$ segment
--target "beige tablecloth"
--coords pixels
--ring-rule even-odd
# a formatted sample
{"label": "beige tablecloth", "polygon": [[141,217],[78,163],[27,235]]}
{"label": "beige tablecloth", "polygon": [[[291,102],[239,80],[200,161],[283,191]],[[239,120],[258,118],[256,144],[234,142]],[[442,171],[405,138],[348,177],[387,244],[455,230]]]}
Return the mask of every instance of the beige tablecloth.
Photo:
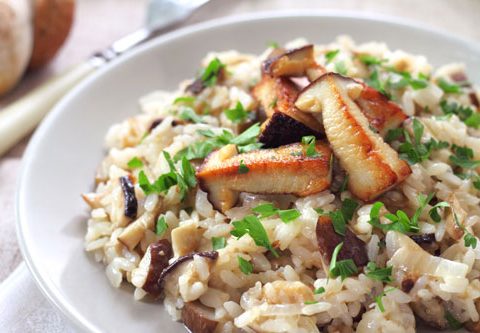
{"label": "beige tablecloth", "polygon": [[[386,14],[415,20],[450,32],[462,37],[480,42],[480,29],[478,29],[478,15],[480,11],[480,0],[474,0],[315,0],[213,0],[192,16],[185,24],[189,24],[213,18],[249,12],[267,10],[279,10],[291,8],[344,9],[353,11]],[[76,20],[70,37],[64,48],[52,64],[38,73],[30,73],[16,90],[0,102],[0,108],[17,98],[53,74],[58,73],[67,67],[81,61],[93,52],[104,47],[114,40],[142,25],[147,0],[78,0]],[[0,160],[0,241],[0,281],[4,280],[22,260],[17,244],[14,223],[14,209],[15,186],[23,152],[28,141],[27,138]]]}

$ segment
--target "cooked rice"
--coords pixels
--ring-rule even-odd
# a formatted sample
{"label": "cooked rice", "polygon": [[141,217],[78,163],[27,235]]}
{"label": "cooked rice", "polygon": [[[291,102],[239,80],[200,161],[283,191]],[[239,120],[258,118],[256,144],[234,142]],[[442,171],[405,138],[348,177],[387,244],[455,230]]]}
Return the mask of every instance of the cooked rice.
{"label": "cooked rice", "polygon": [[[434,256],[425,251],[413,253],[406,248],[397,249],[402,240],[390,231],[388,237],[369,223],[372,203],[364,203],[359,207],[350,223],[352,230],[366,243],[368,258],[379,266],[393,265],[393,291],[362,273],[345,279],[328,277],[328,272],[318,248],[315,230],[318,218],[317,207],[327,212],[340,208],[340,199],[353,196],[345,191],[341,197],[328,191],[302,198],[286,195],[262,195],[242,194],[240,204],[223,214],[213,209],[205,193],[199,189],[190,192],[186,200],[182,203],[178,186],[171,187],[167,193],[146,195],[135,180],[135,195],[138,201],[137,220],[131,221],[125,217],[120,177],[130,175],[136,180],[141,169],[151,181],[170,170],[162,152],[166,150],[172,156],[193,143],[203,139],[198,130],[236,130],[236,126],[223,115],[223,110],[233,108],[240,101],[246,110],[253,110],[256,104],[250,93],[252,86],[260,80],[262,62],[272,49],[259,56],[231,51],[207,54],[202,66],[217,56],[229,71],[222,86],[207,87],[195,98],[194,107],[198,113],[209,111],[201,124],[187,123],[174,126],[181,106],[172,102],[184,94],[185,87],[192,81],[183,82],[176,92],[155,92],[140,99],[141,114],[112,126],[106,136],[108,151],[96,174],[97,186],[94,192],[86,195],[92,209],[85,238],[85,249],[105,265],[107,278],[114,287],[119,287],[123,280],[136,286],[134,298],[140,300],[148,294],[143,290],[149,263],[148,245],[167,238],[172,244],[176,257],[194,252],[211,251],[213,237],[227,238],[226,247],[218,250],[218,259],[214,261],[196,255],[168,278],[164,287],[164,306],[174,320],[180,320],[182,308],[186,302],[197,301],[211,309],[219,323],[215,332],[362,332],[415,332],[419,317],[435,327],[445,327],[447,310],[459,323],[477,322],[480,291],[480,248],[466,247],[462,238],[455,240],[448,236],[447,213],[443,211],[441,223],[434,223],[428,216],[429,204],[420,218],[420,234],[434,234],[438,250]],[[467,125],[455,115],[444,118],[440,105],[443,99],[475,108],[467,92],[447,95],[433,81],[464,70],[461,64],[450,64],[434,70],[425,57],[397,50],[392,52],[385,44],[374,42],[357,45],[350,37],[341,36],[332,44],[315,46],[316,61],[330,71],[337,71],[339,61],[344,65],[346,75],[365,80],[369,74],[367,67],[352,55],[361,53],[388,60],[386,64],[417,77],[420,73],[431,76],[428,86],[418,90],[408,86],[393,93],[392,97],[409,116],[416,116],[425,126],[423,140],[433,137],[451,144],[470,147],[474,153],[474,159],[480,159],[480,131]],[[403,182],[379,198],[393,214],[398,208],[412,214],[418,206],[418,195],[435,192],[438,200],[451,201],[454,194],[461,209],[465,211],[465,226],[474,234],[480,233],[480,195],[471,178],[461,179],[449,159],[451,149],[433,151],[429,159],[412,166],[412,174]],[[251,214],[251,208],[265,202],[274,202],[280,207],[294,207],[302,214],[288,225],[275,216],[261,220],[269,238],[286,258],[272,260],[265,248],[256,245],[250,236],[236,238],[230,235],[233,227],[229,222]],[[418,273],[410,290],[401,291],[409,267],[416,267]],[[241,272],[237,259],[238,255],[254,264],[254,273],[247,275]],[[168,227],[162,236],[155,234],[155,224],[162,213]],[[127,164],[133,157],[140,157],[144,162],[144,167],[131,170]],[[324,55],[328,50],[340,50],[334,61],[327,63]],[[117,238],[127,231],[131,242],[130,249]],[[383,312],[374,299],[384,291]],[[306,44],[306,40],[298,39],[285,46],[296,47]],[[146,136],[153,121],[164,120]],[[426,266],[434,262],[443,267],[435,271]],[[325,288],[325,293],[313,294],[314,288]],[[480,97],[479,89],[471,88],[470,93]],[[379,246],[381,240],[387,246]]]}

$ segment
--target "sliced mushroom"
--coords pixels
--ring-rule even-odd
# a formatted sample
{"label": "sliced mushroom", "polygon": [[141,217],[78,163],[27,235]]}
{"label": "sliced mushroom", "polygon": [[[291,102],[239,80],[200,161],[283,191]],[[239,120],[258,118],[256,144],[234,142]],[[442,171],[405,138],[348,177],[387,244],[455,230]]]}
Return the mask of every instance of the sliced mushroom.
{"label": "sliced mushroom", "polygon": [[275,112],[272,116],[263,123],[261,127],[261,133],[258,140],[263,143],[265,148],[272,148],[297,142],[299,142],[303,136],[314,136],[320,139],[323,135],[318,132],[313,131],[308,127],[302,123],[280,112]]}
{"label": "sliced mushroom", "polygon": [[190,260],[193,260],[194,256],[197,255],[201,257],[207,258],[211,260],[216,260],[218,257],[218,252],[214,251],[209,251],[211,252],[199,252],[191,253],[187,255],[180,257],[177,259],[162,271],[158,280],[158,284],[160,289],[162,289],[165,282],[165,279],[172,273],[181,265],[186,262]]}
{"label": "sliced mushroom", "polygon": [[184,224],[172,230],[171,235],[172,240],[173,250],[175,257],[179,257],[195,251],[199,245],[203,234],[205,230],[198,227],[197,223],[187,223],[189,224]]}
{"label": "sliced mushroom", "polygon": [[337,245],[343,242],[343,245],[338,255],[338,260],[352,259],[358,267],[365,266],[368,262],[368,258],[366,250],[365,243],[361,240],[347,227],[344,237],[336,233],[333,226],[331,218],[327,216],[320,216],[317,222],[316,230],[317,242],[320,252],[324,256],[325,262],[330,263],[333,252]]}
{"label": "sliced mushroom", "polygon": [[284,76],[293,77],[309,76],[312,80],[325,73],[325,69],[316,63],[314,53],[314,46],[310,44],[299,48],[288,50],[284,53],[270,58],[265,62],[264,67],[265,72],[271,76],[276,77]]}
{"label": "sliced mushroom", "polygon": [[399,127],[407,117],[407,116],[399,106],[391,101],[384,95],[378,91],[366,85],[363,85],[363,89],[356,102],[367,119],[370,125],[378,131],[382,137],[385,137],[389,130]]}
{"label": "sliced mushroom", "polygon": [[[294,103],[298,95],[298,89],[294,83],[287,78],[275,78],[264,75],[261,81],[254,87],[252,92],[254,97],[259,103],[265,114],[268,119],[262,126],[262,132],[259,139],[266,147],[276,147],[287,144],[301,141],[302,136],[312,135],[319,137],[323,137],[323,129],[319,121],[310,114],[299,111],[294,105]],[[283,130],[280,135],[279,130],[288,127],[289,131]]]}
{"label": "sliced mushroom", "polygon": [[131,219],[135,219],[137,215],[138,204],[137,199],[135,193],[135,188],[132,181],[130,176],[124,176],[119,179],[123,194],[125,206],[124,211],[124,215]]}
{"label": "sliced mushroom", "polygon": [[[233,207],[236,203],[240,192],[267,194],[293,194],[299,196],[305,196],[323,191],[330,185],[331,177],[330,167],[331,151],[327,144],[317,141],[315,148],[317,156],[307,157],[301,144],[297,143],[273,149],[264,149],[236,155],[236,147],[232,145],[225,146],[221,149],[210,154],[200,167],[197,173],[197,178],[203,191],[207,192],[209,200],[215,208],[223,212]],[[239,173],[240,165],[249,169],[247,173]]]}
{"label": "sliced mushroom", "polygon": [[195,301],[196,302],[186,302],[183,307],[181,317],[184,324],[192,333],[213,333],[218,325],[218,322],[215,318],[215,312],[211,309],[203,305],[199,302]]}
{"label": "sliced mushroom", "polygon": [[363,87],[358,83],[350,79],[334,73],[328,73],[319,78],[302,91],[295,104],[301,110],[311,112],[322,112],[323,122],[326,134],[335,154],[339,159],[340,163],[350,177],[348,185],[351,192],[359,198],[366,201],[372,200],[403,180],[411,173],[411,169],[406,162],[400,159],[396,151],[383,141],[381,137],[369,128],[369,121],[354,100],[356,96],[360,96]]}
{"label": "sliced mushroom", "polygon": [[144,258],[148,263],[148,272],[146,277],[145,282],[142,288],[143,289],[150,294],[155,297],[160,296],[162,290],[158,282],[163,270],[169,266],[169,261],[173,256],[173,252],[172,247],[169,241],[165,239],[163,239],[154,243],[149,246]]}
{"label": "sliced mushroom", "polygon": [[151,212],[147,211],[136,220],[127,226],[121,233],[118,238],[118,241],[125,245],[131,252],[134,249],[144,236],[145,230],[149,229],[153,230],[155,219],[158,213],[160,206],[156,205],[158,206]]}

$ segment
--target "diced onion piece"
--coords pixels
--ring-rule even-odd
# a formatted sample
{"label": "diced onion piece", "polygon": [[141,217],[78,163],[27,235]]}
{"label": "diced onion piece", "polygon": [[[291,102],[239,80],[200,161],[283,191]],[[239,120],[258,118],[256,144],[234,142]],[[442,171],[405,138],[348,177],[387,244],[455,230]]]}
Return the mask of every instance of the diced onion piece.
{"label": "diced onion piece", "polygon": [[459,278],[464,278],[468,272],[468,265],[443,258],[430,255],[406,235],[393,231],[389,231],[386,236],[387,252],[390,258],[388,264],[395,268],[422,275],[429,275],[437,277],[441,277],[445,279],[454,277]]}

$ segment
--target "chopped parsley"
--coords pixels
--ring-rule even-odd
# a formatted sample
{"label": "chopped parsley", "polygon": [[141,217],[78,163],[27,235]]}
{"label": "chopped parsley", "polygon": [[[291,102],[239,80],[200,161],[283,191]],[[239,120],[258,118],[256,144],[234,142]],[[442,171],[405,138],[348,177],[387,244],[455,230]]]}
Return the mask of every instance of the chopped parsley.
{"label": "chopped parsley", "polygon": [[386,289],[383,291],[382,292],[382,293],[375,297],[375,301],[378,307],[378,308],[382,313],[386,311],[385,310],[382,299],[385,295],[386,297],[386,293],[390,292],[396,289],[397,288],[391,287],[393,288]]}
{"label": "chopped parsley", "polygon": [[458,116],[460,120],[461,120],[468,126],[474,128],[480,128],[480,112],[476,112],[470,107],[466,107],[458,104],[454,102],[449,103],[448,101],[444,100],[440,102],[440,104],[442,111],[446,116],[454,115]]}
{"label": "chopped parsley", "polygon": [[261,222],[256,216],[252,215],[247,215],[241,220],[236,221],[232,222],[234,228],[231,232],[231,235],[240,238],[246,234],[248,234],[253,240],[257,246],[261,246],[265,248],[271,252],[275,257],[279,257],[278,253],[273,247],[269,240],[268,236]]}
{"label": "chopped parsley", "polygon": [[218,58],[213,58],[207,66],[202,72],[201,76],[200,77],[205,86],[212,86],[216,84],[221,71],[225,66]]}
{"label": "chopped parsley", "polygon": [[274,215],[277,214],[278,210],[274,205],[270,203],[265,203],[267,204],[262,204],[257,206],[252,209],[252,211],[258,214],[260,214],[259,218],[266,218]]}
{"label": "chopped parsley", "polygon": [[473,160],[474,154],[472,149],[467,147],[461,147],[456,145],[452,145],[452,149],[454,153],[454,155],[449,156],[449,160],[456,166],[467,169],[474,169],[480,166],[480,160]]}
{"label": "chopped parsley", "polygon": [[302,215],[297,209],[293,209],[281,210],[277,208],[271,203],[262,204],[257,206],[252,209],[253,212],[259,214],[259,218],[266,218],[278,214],[279,218],[285,223],[288,223],[296,219]]}
{"label": "chopped parsley", "polygon": [[392,282],[392,266],[388,266],[384,268],[378,267],[377,266],[375,262],[369,262],[367,265],[366,276],[373,280],[381,281],[382,282],[387,283]]}
{"label": "chopped parsley", "polygon": [[443,202],[439,202],[432,207],[429,212],[429,215],[432,220],[437,223],[438,223],[441,221],[441,217],[438,211],[441,208],[445,208],[450,206],[447,202],[441,201]]}
{"label": "chopped parsley", "polygon": [[134,169],[143,167],[144,164],[143,163],[138,157],[133,157],[127,164],[129,168]]}
{"label": "chopped parsley", "polygon": [[334,211],[328,214],[332,221],[333,227],[336,233],[340,235],[345,236],[346,229],[347,223],[351,220],[356,209],[359,205],[357,202],[347,197],[342,203],[340,210]]}
{"label": "chopped parsley", "polygon": [[368,66],[375,65],[380,65],[388,60],[384,59],[380,59],[374,56],[367,54],[360,54],[362,55],[358,55],[358,59],[363,63]]}
{"label": "chopped parsley", "polygon": [[233,122],[236,123],[244,121],[248,116],[249,113],[244,109],[244,107],[241,102],[237,102],[235,108],[229,109],[224,111],[225,114],[228,119]]}
{"label": "chopped parsley", "polygon": [[[415,117],[413,120],[413,141],[412,139],[407,131],[403,131],[403,136],[405,140],[399,147],[398,151],[401,159],[405,160],[412,165],[427,160],[433,151],[446,148],[450,145],[446,142],[442,141],[437,141],[432,138],[427,142],[423,143],[421,141],[424,131],[424,125],[418,120]],[[399,132],[392,132],[395,134],[387,135],[387,140],[397,136]]]}
{"label": "chopped parsley", "polygon": [[200,123],[204,122],[203,119],[203,117],[197,114],[192,108],[186,107],[181,110],[180,115],[179,115],[181,119],[187,121],[191,121],[195,123]]}
{"label": "chopped parsley", "polygon": [[207,138],[206,140],[194,143],[181,151],[175,155],[175,160],[180,160],[183,156],[188,160],[199,159],[204,158],[215,149],[219,148],[228,144],[236,144],[240,153],[248,152],[249,151],[260,148],[262,144],[257,142],[257,137],[260,132],[260,126],[257,122],[238,136],[236,138],[231,132],[224,129],[219,135],[210,130],[199,130],[197,132]]}
{"label": "chopped parsley", "polygon": [[192,188],[196,186],[195,170],[188,160],[184,157],[182,158],[180,172],[177,171],[171,158],[169,153],[163,150],[163,154],[170,168],[169,172],[161,175],[154,183],[150,183],[150,182],[142,169],[139,174],[139,184],[146,195],[154,193],[164,193],[169,190],[169,188],[175,185],[178,185],[182,200],[184,200],[189,188]]}
{"label": "chopped parsley", "polygon": [[238,170],[238,173],[241,174],[245,174],[249,172],[249,168],[245,165],[243,160],[241,160],[240,163]]}
{"label": "chopped parsley", "polygon": [[319,302],[317,301],[305,301],[304,304],[307,305],[317,304]]}
{"label": "chopped parsley", "polygon": [[412,217],[413,218],[409,218],[405,212],[401,210],[397,210],[396,214],[388,213],[383,216],[392,222],[391,223],[385,224],[380,223],[380,209],[385,205],[381,202],[376,202],[374,203],[370,212],[370,218],[369,222],[371,225],[384,231],[394,230],[403,233],[418,233],[420,229],[418,222],[419,218],[426,206],[431,200],[434,194],[430,194],[429,196],[425,196],[424,194],[420,194],[418,198],[419,206]]}
{"label": "chopped parsley", "polygon": [[157,219],[155,233],[160,236],[162,236],[168,228],[165,217],[164,215],[161,215],[158,220]]}
{"label": "chopped parsley", "polygon": [[319,156],[319,155],[316,150],[316,140],[315,136],[303,136],[301,140],[302,144],[305,148],[306,146],[306,156],[309,157],[315,157]]}
{"label": "chopped parsley", "polygon": [[346,65],[344,61],[340,61],[335,63],[335,72],[336,72],[342,75],[347,75],[348,71]]}
{"label": "chopped parsley", "polygon": [[330,264],[329,271],[331,277],[335,278],[340,276],[342,281],[346,278],[355,274],[358,272],[358,268],[352,259],[340,260],[339,262],[337,259],[339,253],[343,245],[343,242],[337,245],[333,252],[332,257]]}
{"label": "chopped parsley", "polygon": [[444,79],[440,79],[437,84],[445,93],[456,94],[461,92],[461,88],[459,85],[452,83],[449,82]]}
{"label": "chopped parsley", "polygon": [[463,327],[462,323],[461,323],[447,310],[445,310],[445,318],[447,321],[450,329],[457,330],[461,329]]}
{"label": "chopped parsley", "polygon": [[267,46],[271,48],[274,48],[275,49],[280,47],[279,43],[275,41],[271,41],[267,43]]}
{"label": "chopped parsley", "polygon": [[315,296],[316,295],[321,294],[325,292],[325,288],[324,287],[321,287],[316,289],[314,291]]}
{"label": "chopped parsley", "polygon": [[296,209],[290,209],[286,210],[278,210],[278,214],[280,218],[284,223],[288,223],[296,219],[301,216],[301,213]]}
{"label": "chopped parsley", "polygon": [[195,97],[191,96],[180,96],[182,97],[178,97],[174,100],[173,104],[186,104],[190,105],[194,103],[195,101]]}
{"label": "chopped parsley", "polygon": [[456,225],[464,232],[464,243],[465,247],[470,247],[473,249],[475,249],[477,245],[477,238],[466,229],[465,226],[459,223],[458,218],[455,212],[453,212],[454,217]]}
{"label": "chopped parsley", "polygon": [[246,275],[250,275],[253,271],[253,267],[252,263],[246,260],[240,256],[237,256],[238,261],[241,272],[245,274]]}
{"label": "chopped parsley", "polygon": [[213,250],[215,251],[226,247],[226,238],[224,237],[213,237],[211,238],[212,246]]}
{"label": "chopped parsley", "polygon": [[339,54],[340,50],[338,49],[334,50],[332,50],[325,53],[326,63],[329,63]]}

